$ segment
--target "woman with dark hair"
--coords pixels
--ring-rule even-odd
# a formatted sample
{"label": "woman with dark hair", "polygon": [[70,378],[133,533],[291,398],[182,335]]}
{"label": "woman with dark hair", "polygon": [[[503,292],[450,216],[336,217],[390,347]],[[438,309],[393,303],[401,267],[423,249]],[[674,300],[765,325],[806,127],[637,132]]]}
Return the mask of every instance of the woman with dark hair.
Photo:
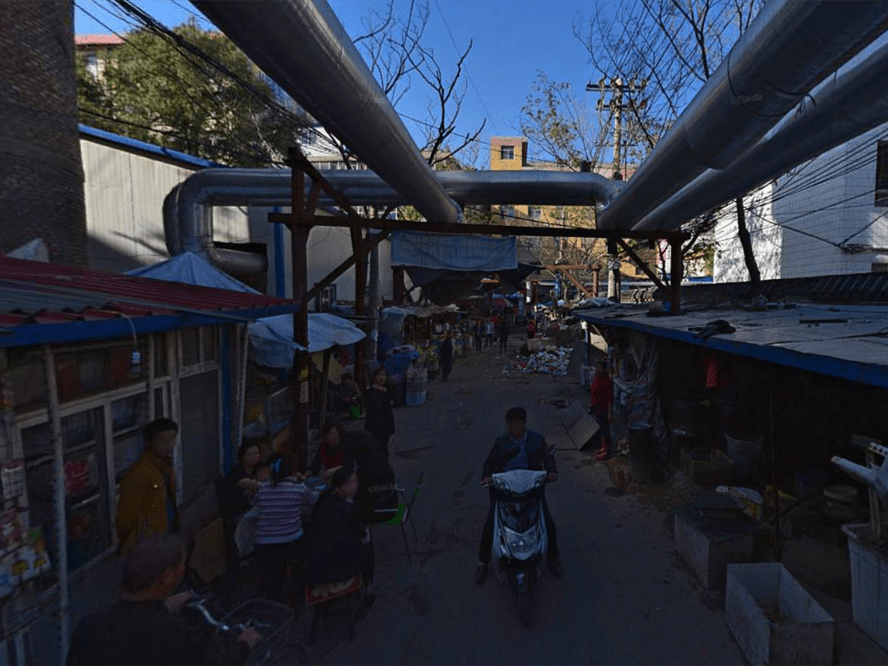
{"label": "woman with dark hair", "polygon": [[367,413],[365,425],[365,429],[371,433],[388,459],[389,453],[389,441],[396,430],[394,419],[392,401],[386,388],[387,375],[384,368],[379,368],[372,374],[372,384],[367,393]]}
{"label": "woman with dark hair", "polygon": [[226,545],[227,562],[230,568],[237,567],[240,556],[234,537],[238,521],[251,509],[251,500],[256,496],[251,486],[256,468],[260,461],[261,455],[258,445],[251,443],[243,443],[238,452],[238,461],[227,475],[218,483],[217,492],[220,512],[223,518],[223,528]]}
{"label": "woman with dark hair", "polygon": [[253,478],[256,466],[261,462],[261,454],[258,445],[251,443],[243,443],[238,452],[238,462],[223,480],[220,489],[220,510],[225,518],[236,518],[247,512],[252,507],[249,498],[250,491],[242,481]]}
{"label": "woman with dark hair", "polygon": [[349,580],[360,573],[365,590],[365,602],[369,607],[375,599],[373,584],[375,557],[369,531],[359,518],[355,501],[359,485],[357,472],[353,465],[345,465],[334,473],[332,480],[332,488],[320,497],[312,515],[311,534],[307,560],[307,585],[312,586]]}
{"label": "woman with dark hair", "polygon": [[257,560],[265,578],[265,596],[274,600],[286,599],[284,592],[287,562],[300,559],[303,533],[302,515],[310,511],[317,500],[317,493],[312,491],[294,475],[293,456],[288,453],[278,453],[271,456],[269,462],[272,478],[270,482],[262,486],[257,495],[257,504],[259,515],[256,527],[256,544]]}
{"label": "woman with dark hair", "polygon": [[312,475],[317,476],[322,466],[325,471],[325,480],[329,481],[329,476],[338,468],[345,464],[345,448],[344,444],[345,428],[340,421],[333,421],[327,423],[321,431],[318,449],[314,459],[309,469]]}

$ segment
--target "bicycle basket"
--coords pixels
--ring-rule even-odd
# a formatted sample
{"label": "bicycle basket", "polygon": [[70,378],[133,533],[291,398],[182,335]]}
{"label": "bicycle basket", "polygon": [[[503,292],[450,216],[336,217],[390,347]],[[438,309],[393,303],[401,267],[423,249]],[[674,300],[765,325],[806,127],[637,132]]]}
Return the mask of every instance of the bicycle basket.
{"label": "bicycle basket", "polygon": [[252,627],[262,635],[262,640],[253,648],[245,664],[263,664],[286,643],[290,636],[294,614],[293,610],[288,606],[260,598],[256,598],[242,603],[229,612],[223,619],[228,625],[247,624]]}

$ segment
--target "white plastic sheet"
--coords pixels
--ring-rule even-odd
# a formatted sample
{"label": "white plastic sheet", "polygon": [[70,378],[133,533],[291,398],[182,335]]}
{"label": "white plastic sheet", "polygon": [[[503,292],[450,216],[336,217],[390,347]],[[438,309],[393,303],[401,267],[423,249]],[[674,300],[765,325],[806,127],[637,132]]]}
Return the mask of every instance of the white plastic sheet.
{"label": "white plastic sheet", "polygon": [[[293,316],[288,314],[262,319],[249,324],[250,344],[250,353],[254,361],[260,365],[273,368],[287,368],[292,367],[294,351],[305,350],[293,340]],[[309,339],[309,352],[313,353],[325,350],[337,345],[346,346],[353,344],[365,338],[366,334],[351,322],[331,314],[321,313],[310,313],[308,317]]]}

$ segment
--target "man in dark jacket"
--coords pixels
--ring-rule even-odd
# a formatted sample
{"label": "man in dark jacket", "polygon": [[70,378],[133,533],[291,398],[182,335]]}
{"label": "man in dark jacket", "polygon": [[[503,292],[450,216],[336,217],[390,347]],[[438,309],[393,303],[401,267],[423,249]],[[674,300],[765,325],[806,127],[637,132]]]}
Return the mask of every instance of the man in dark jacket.
{"label": "man in dark jacket", "polygon": [[[550,451],[543,435],[526,428],[527,412],[523,407],[515,407],[506,412],[507,433],[498,438],[484,464],[482,474],[482,486],[492,483],[492,474],[521,469],[547,471],[547,482],[557,482],[558,474],[554,454]],[[485,581],[490,560],[493,538],[495,499],[495,490],[490,487],[490,509],[482,534],[479,555],[479,563],[475,576],[476,583],[481,584]],[[548,564],[554,576],[560,579],[563,575],[563,567],[560,562],[560,556],[556,528],[544,495],[542,504],[548,537]]]}
{"label": "man in dark jacket", "polygon": [[262,637],[252,629],[246,629],[233,641],[221,638],[199,639],[194,630],[178,615],[191,593],[170,596],[182,581],[185,570],[185,548],[179,536],[153,533],[132,549],[125,560],[123,578],[123,597],[116,605],[86,618],[75,631],[67,659],[69,666],[195,665],[244,663],[251,649]]}

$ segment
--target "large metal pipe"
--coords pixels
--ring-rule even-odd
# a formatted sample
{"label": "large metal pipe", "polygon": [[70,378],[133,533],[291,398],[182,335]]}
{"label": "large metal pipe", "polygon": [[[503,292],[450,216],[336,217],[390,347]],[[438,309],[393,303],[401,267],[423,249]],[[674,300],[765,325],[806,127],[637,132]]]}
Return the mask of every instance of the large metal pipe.
{"label": "large metal pipe", "polygon": [[[166,242],[171,255],[189,251],[199,254],[221,269],[233,274],[255,274],[266,270],[267,260],[260,255],[215,247],[213,239],[213,206],[289,206],[291,202],[290,169],[220,169],[200,170],[174,188],[166,198],[163,211]],[[623,184],[593,173],[540,171],[504,172],[478,171],[445,171],[438,174],[447,196],[463,205],[500,204],[565,205],[605,205],[615,198]],[[372,171],[324,171],[324,177],[355,206],[398,206],[410,203],[407,197],[396,191]],[[322,195],[320,206],[331,206],[335,203]]]}
{"label": "large metal pipe", "polygon": [[870,1],[835,2],[828,0],[770,0],[669,131],[629,181],[621,196],[600,216],[599,226],[610,229],[630,229],[644,216],[698,176],[707,168],[724,169],[755,144],[813,88],[864,48],[888,28],[888,2]]}
{"label": "large metal pipe", "polygon": [[423,158],[408,131],[334,13],[325,0],[265,0],[192,0],[193,4],[229,37],[267,74],[390,185],[408,199],[424,217],[433,221],[456,222],[460,220],[460,209],[449,200],[431,168]]}
{"label": "large metal pipe", "polygon": [[885,82],[888,78],[888,45],[880,48],[852,70],[826,86],[802,116],[790,122],[746,153],[728,169],[721,171],[710,170],[643,219],[635,228],[648,230],[673,229],[700,214],[747,193],[800,164],[888,121],[888,97],[885,93]]}

